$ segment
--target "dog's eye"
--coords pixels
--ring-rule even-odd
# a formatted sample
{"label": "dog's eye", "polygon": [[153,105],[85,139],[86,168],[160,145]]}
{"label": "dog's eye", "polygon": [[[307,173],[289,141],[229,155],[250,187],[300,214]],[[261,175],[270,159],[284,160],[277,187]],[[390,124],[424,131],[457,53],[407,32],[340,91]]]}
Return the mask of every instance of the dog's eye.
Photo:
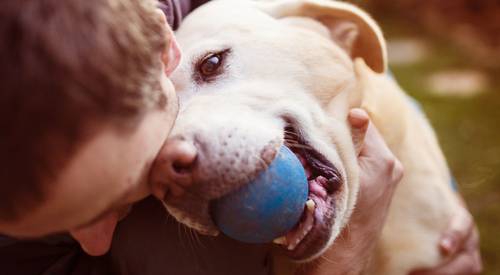
{"label": "dog's eye", "polygon": [[198,79],[203,82],[209,82],[219,75],[223,73],[224,64],[224,60],[230,49],[227,49],[216,53],[212,53],[208,54],[199,61],[196,67],[197,71]]}
{"label": "dog's eye", "polygon": [[199,67],[199,71],[202,75],[203,76],[208,77],[214,75],[222,64],[222,55],[218,53],[214,54],[211,54],[204,58],[200,64]]}

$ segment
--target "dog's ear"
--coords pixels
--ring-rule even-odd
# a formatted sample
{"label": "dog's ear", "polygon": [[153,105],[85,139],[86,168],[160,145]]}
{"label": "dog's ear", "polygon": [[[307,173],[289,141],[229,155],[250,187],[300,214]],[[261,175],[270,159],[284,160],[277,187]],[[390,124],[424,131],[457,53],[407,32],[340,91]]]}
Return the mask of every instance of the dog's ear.
{"label": "dog's ear", "polygon": [[[266,1],[258,1],[259,6],[267,13],[276,18],[291,18],[304,17],[313,19],[319,21],[328,29],[330,37],[353,58],[362,58],[369,67],[376,72],[381,73],[385,71],[387,64],[387,57],[385,41],[379,27],[369,15],[360,9],[350,4],[331,0],[268,0]],[[313,27],[313,24],[309,24],[295,20],[289,20],[293,23],[299,23],[303,27]]]}

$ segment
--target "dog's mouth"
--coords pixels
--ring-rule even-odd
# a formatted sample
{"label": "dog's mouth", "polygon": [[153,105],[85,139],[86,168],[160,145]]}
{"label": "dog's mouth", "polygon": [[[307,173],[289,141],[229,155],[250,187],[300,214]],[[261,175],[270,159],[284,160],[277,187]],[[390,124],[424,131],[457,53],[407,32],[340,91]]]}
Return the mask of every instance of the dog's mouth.
{"label": "dog's mouth", "polygon": [[320,252],[327,244],[330,238],[335,216],[335,197],[340,192],[342,185],[342,179],[341,175],[335,166],[323,155],[311,146],[308,143],[300,132],[294,127],[289,125],[285,128],[284,143],[288,147],[293,151],[301,162],[305,170],[309,186],[309,190],[308,199],[300,221],[293,229],[283,236],[273,242],[282,246],[286,251],[287,255],[296,260],[304,260],[310,258]]}

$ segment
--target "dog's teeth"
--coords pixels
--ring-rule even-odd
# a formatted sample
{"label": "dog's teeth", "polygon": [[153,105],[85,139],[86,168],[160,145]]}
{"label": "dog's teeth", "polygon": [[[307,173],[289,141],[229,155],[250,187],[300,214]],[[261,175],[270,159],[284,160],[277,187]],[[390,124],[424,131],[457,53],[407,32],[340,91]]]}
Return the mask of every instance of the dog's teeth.
{"label": "dog's teeth", "polygon": [[309,179],[310,179],[312,174],[311,170],[307,167],[305,169],[306,178]]}
{"label": "dog's teeth", "polygon": [[313,225],[314,224],[310,224],[307,228],[306,230],[306,234],[312,229]]}
{"label": "dog's teeth", "polygon": [[308,201],[307,199],[306,205],[307,209],[312,212],[314,211],[315,207],[316,204],[315,204],[314,200],[310,199]]}
{"label": "dog's teeth", "polygon": [[280,236],[282,237],[279,237],[273,240],[273,243],[281,245],[285,245],[287,244],[286,237],[284,236]]}
{"label": "dog's teeth", "polygon": [[319,184],[324,185],[328,183],[328,181],[325,177],[321,176],[318,176],[316,179],[316,180]]}
{"label": "dog's teeth", "polygon": [[292,250],[296,248],[296,247],[300,241],[300,239],[295,240],[293,243],[292,243],[288,245],[287,249],[290,250]]}

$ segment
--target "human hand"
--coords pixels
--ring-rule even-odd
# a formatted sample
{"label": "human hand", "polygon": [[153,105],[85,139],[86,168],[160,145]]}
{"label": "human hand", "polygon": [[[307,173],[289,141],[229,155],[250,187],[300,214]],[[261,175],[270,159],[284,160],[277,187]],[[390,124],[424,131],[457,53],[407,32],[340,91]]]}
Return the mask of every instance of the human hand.
{"label": "human hand", "polygon": [[455,214],[450,223],[447,230],[442,236],[439,244],[442,254],[446,260],[434,268],[414,270],[410,275],[469,275],[480,274],[482,270],[482,263],[479,248],[479,234],[477,228],[474,223],[472,216],[466,208],[464,203],[463,207]]}
{"label": "human hand", "polygon": [[360,173],[360,189],[358,195],[357,203],[349,224],[350,230],[354,227],[377,229],[377,231],[381,231],[395,190],[403,175],[403,166],[390,150],[380,134],[373,124],[370,123],[368,115],[363,109],[352,109],[349,114],[348,119],[352,129],[353,140],[356,145],[358,152],[358,162]]}
{"label": "human hand", "polygon": [[308,267],[304,274],[358,274],[362,272],[368,261],[370,255],[382,230],[394,192],[403,175],[403,168],[401,164],[387,146],[377,129],[371,124],[367,113],[361,109],[354,109],[349,112],[348,120],[351,125],[353,140],[358,152],[358,162],[360,173],[360,189],[356,207],[353,211],[349,224],[337,238],[334,245],[335,248],[328,251],[322,256],[323,260],[316,265]]}

